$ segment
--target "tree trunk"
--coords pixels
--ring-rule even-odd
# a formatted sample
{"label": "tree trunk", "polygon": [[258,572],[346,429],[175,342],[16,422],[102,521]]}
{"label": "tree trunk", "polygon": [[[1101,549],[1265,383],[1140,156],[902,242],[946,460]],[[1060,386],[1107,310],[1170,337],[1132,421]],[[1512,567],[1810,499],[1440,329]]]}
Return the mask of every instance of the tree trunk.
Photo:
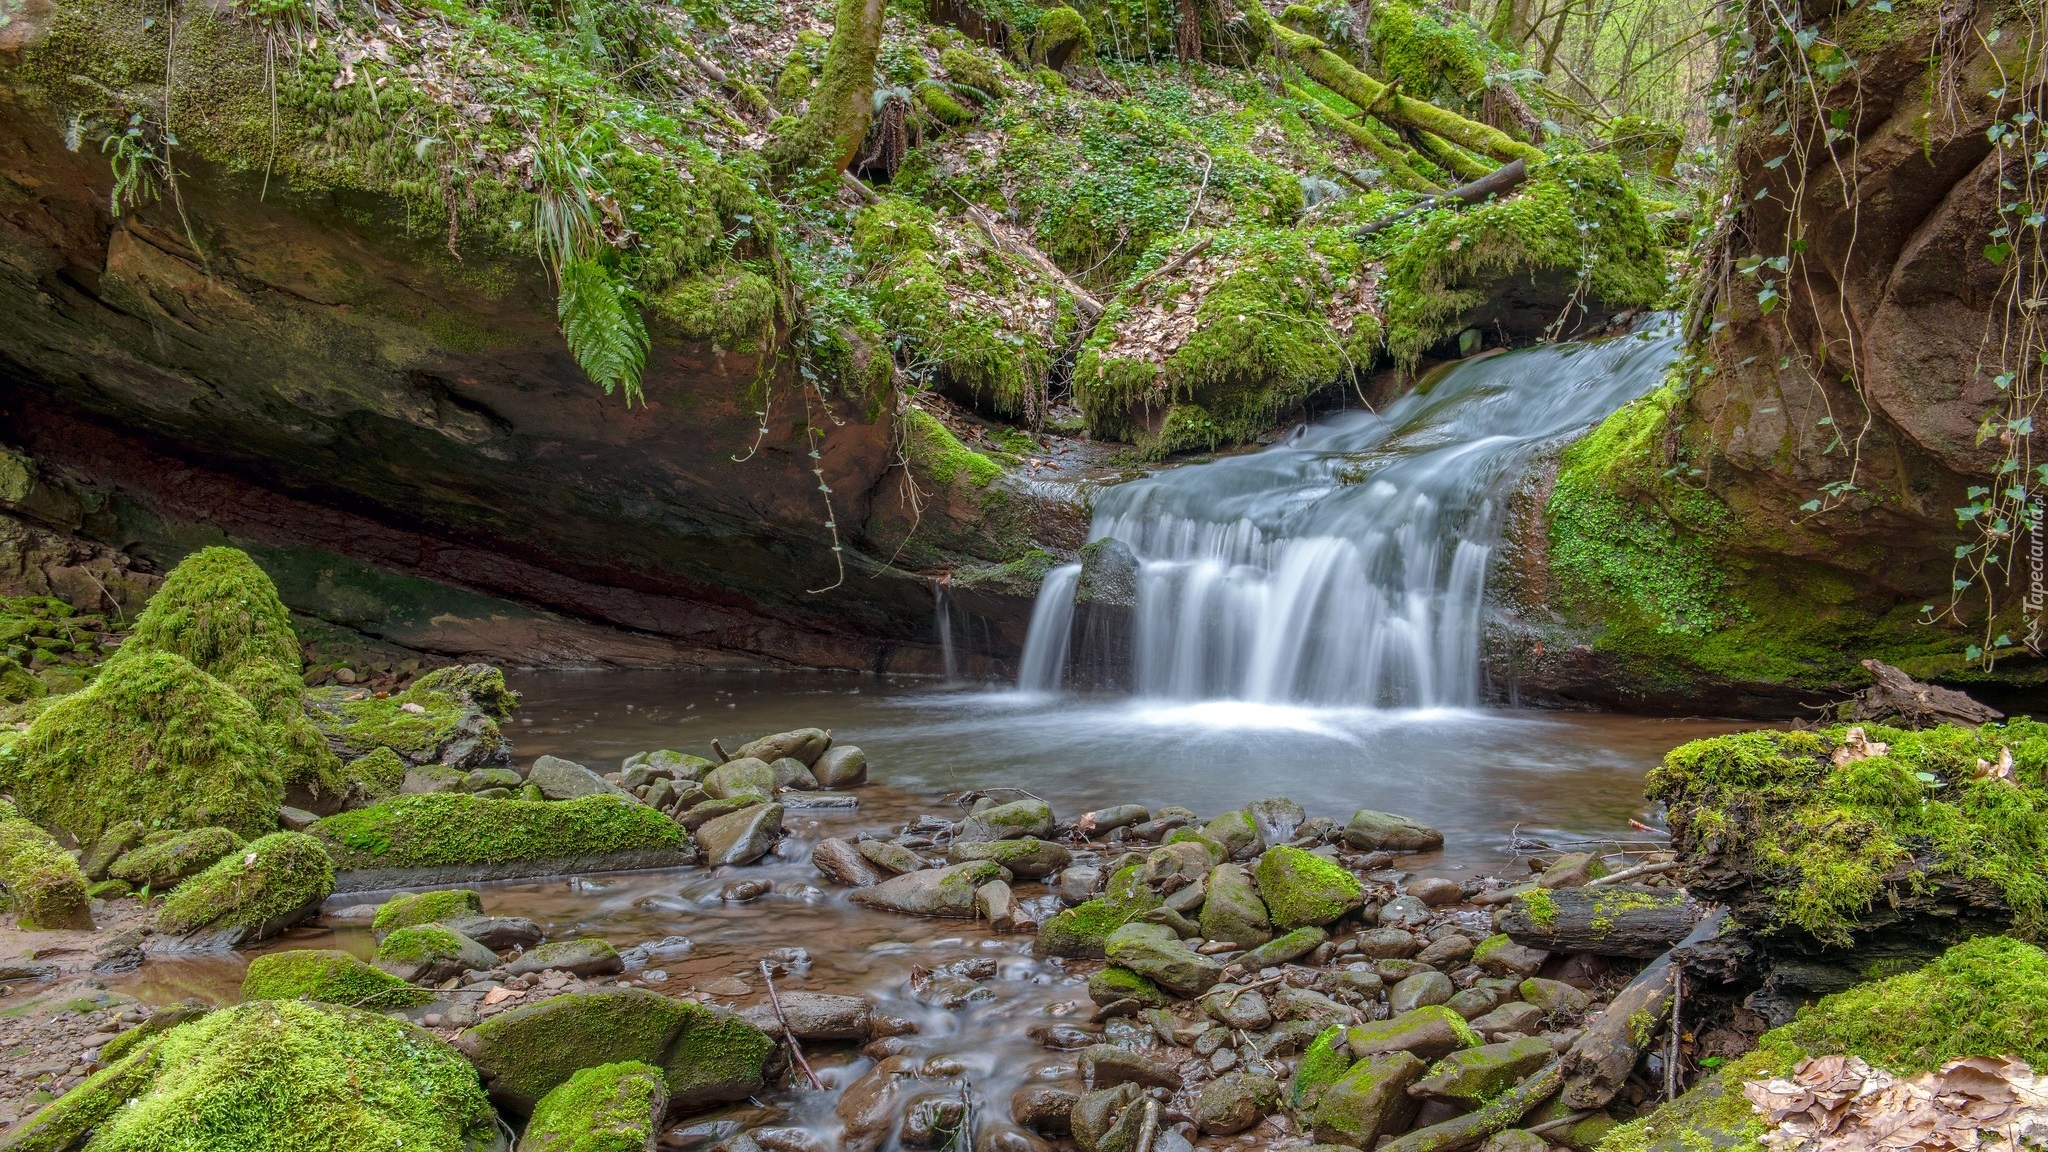
{"label": "tree trunk", "polygon": [[1670,1010],[1683,971],[1676,958],[1686,949],[1717,936],[1726,920],[1725,911],[1702,919],[1682,942],[1667,951],[1622,989],[1588,1025],[1564,1056],[1565,1083],[1560,1099],[1572,1109],[1603,1109],[1620,1090]]}
{"label": "tree trunk", "polygon": [[1510,51],[1517,51],[1530,31],[1530,22],[1528,14],[1528,0],[1500,0],[1488,29],[1489,37],[1497,46]]}
{"label": "tree trunk", "polygon": [[803,121],[790,135],[771,142],[766,151],[772,167],[785,172],[819,165],[841,172],[859,155],[873,114],[873,77],[878,57],[885,13],[884,0],[838,0],[834,29],[823,67],[823,72]]}
{"label": "tree trunk", "polygon": [[1978,702],[1961,692],[1917,681],[1899,669],[1876,660],[1866,659],[1860,663],[1874,678],[1873,685],[1856,693],[1845,718],[1854,721],[1881,721],[1909,728],[1920,728],[1946,723],[1974,726],[2004,718],[2002,713]]}
{"label": "tree trunk", "polygon": [[1680,890],[1615,885],[1567,888],[1517,898],[1500,916],[1498,928],[1518,944],[1553,952],[1584,953],[1616,957],[1654,958],[1687,937],[1704,912]]}
{"label": "tree trunk", "polygon": [[1441,191],[1440,187],[1417,172],[1404,152],[1380,139],[1367,125],[1342,116],[1296,85],[1290,84],[1285,87],[1288,94],[1308,107],[1320,120],[1333,126],[1370,153],[1388,179],[1405,190],[1429,193]]}
{"label": "tree trunk", "polygon": [[1496,166],[1485,162],[1458,148],[1434,133],[1426,131],[1417,131],[1415,135],[1420,151],[1439,167],[1466,182],[1481,180],[1496,170]]}
{"label": "tree trunk", "polygon": [[1562,1060],[1553,1059],[1521,1083],[1475,1111],[1442,1123],[1415,1130],[1379,1146],[1378,1152],[1447,1152],[1479,1143],[1489,1136],[1514,1126],[1531,1110],[1557,1091],[1563,1079]]}

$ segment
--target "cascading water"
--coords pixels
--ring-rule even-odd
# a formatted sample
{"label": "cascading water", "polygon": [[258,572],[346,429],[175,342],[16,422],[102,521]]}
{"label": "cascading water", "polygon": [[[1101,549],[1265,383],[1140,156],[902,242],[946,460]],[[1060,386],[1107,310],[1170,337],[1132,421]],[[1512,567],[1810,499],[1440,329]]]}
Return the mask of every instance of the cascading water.
{"label": "cascading water", "polygon": [[[1678,352],[1678,337],[1663,325],[1604,342],[1537,347],[1455,366],[1425,392],[1410,393],[1379,413],[1351,412],[1303,429],[1287,442],[1250,454],[1168,471],[1106,490],[1097,499],[1091,539],[1113,537],[1129,545],[1140,563],[1129,678],[1139,695],[1183,699],[1234,699],[1273,703],[1394,707],[1466,707],[1478,701],[1480,634],[1487,570],[1500,528],[1500,501],[1509,483],[1540,446],[1582,431],[1659,383]],[[1042,587],[1028,636],[1020,687],[1057,689],[1067,662],[1078,565],[1054,570]]]}

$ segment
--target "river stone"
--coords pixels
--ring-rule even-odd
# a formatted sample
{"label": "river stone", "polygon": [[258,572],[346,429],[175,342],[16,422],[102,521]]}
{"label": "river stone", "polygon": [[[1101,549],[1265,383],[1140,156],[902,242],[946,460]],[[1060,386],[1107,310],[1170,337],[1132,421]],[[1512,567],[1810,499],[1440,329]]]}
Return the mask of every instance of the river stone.
{"label": "river stone", "polygon": [[1380,910],[1379,919],[1383,927],[1411,929],[1427,924],[1432,917],[1429,907],[1413,896],[1401,895],[1386,903]]}
{"label": "river stone", "polygon": [[1328,925],[1363,904],[1363,887],[1358,879],[1329,859],[1284,844],[1265,850],[1253,872],[1261,896],[1276,927],[1289,930],[1308,925]]}
{"label": "river stone", "polygon": [[[1076,1101],[1069,1113],[1072,1135],[1080,1147],[1091,1152],[1102,1152],[1104,1140],[1141,1095],[1136,1084],[1126,1083],[1083,1093]],[[1124,1152],[1135,1152],[1134,1148]]]}
{"label": "river stone", "polygon": [[1010,1102],[1010,1114],[1013,1121],[1024,1128],[1047,1136],[1060,1137],[1071,1133],[1071,1114],[1080,1094],[1069,1088],[1053,1085],[1027,1083],[1013,1092]]}
{"label": "river stone", "polygon": [[467,773],[438,764],[425,764],[407,769],[399,790],[404,794],[426,794],[461,791]]}
{"label": "river stone", "polygon": [[1143,1008],[1165,1007],[1172,999],[1151,980],[1127,968],[1112,965],[1103,968],[1089,977],[1087,984],[1090,999],[1099,1006],[1106,1007],[1112,1004],[1130,1001]]}
{"label": "river stone", "polygon": [[1371,810],[1360,810],[1354,814],[1342,833],[1343,841],[1351,847],[1363,851],[1419,852],[1441,849],[1444,842],[1442,834],[1435,829],[1403,816]]}
{"label": "river stone", "polygon": [[624,964],[617,950],[609,942],[596,938],[580,938],[546,943],[531,949],[503,965],[504,971],[513,976],[553,969],[565,971],[582,978],[614,974],[624,971]]}
{"label": "river stone", "polygon": [[1200,835],[1220,845],[1223,849],[1223,858],[1245,860],[1257,855],[1266,846],[1249,811],[1238,809],[1217,816],[1202,827]]}
{"label": "river stone", "polygon": [[1020,878],[1037,879],[1048,876],[1069,864],[1072,859],[1072,852],[1058,843],[1028,837],[1021,839],[955,843],[948,852],[948,860],[957,864],[975,860],[993,860]]}
{"label": "river stone", "polygon": [[1229,1027],[1249,1032],[1262,1031],[1270,1026],[1274,1019],[1270,1004],[1260,990],[1247,988],[1233,984],[1219,984],[1201,997],[1200,1007],[1210,1017]]}
{"label": "river stone", "polygon": [[667,769],[672,772],[675,780],[686,782],[699,782],[715,766],[715,762],[705,757],[681,753],[670,749],[663,749],[648,753],[645,763],[651,767]]}
{"label": "river stone", "polygon": [[1406,884],[1406,892],[1432,908],[1460,903],[1464,898],[1463,886],[1454,880],[1441,877],[1423,877]]}
{"label": "river stone", "polygon": [[1204,936],[1213,940],[1222,940],[1247,948],[1262,945],[1272,938],[1272,929],[1265,905],[1253,887],[1249,874],[1237,863],[1222,863],[1212,869],[1205,880],[1206,896],[1200,914],[1200,924]]}
{"label": "river stone", "polygon": [[1469,1021],[1484,1015],[1499,1003],[1501,994],[1497,990],[1476,986],[1455,992],[1445,1003],[1447,1007]]}
{"label": "river stone", "polygon": [[1198,1129],[1206,1135],[1232,1135],[1249,1129],[1273,1109],[1279,1099],[1280,1085],[1269,1076],[1244,1072],[1232,1072],[1211,1081],[1203,1086],[1197,1099],[1194,1117]]}
{"label": "river stone", "polygon": [[548,800],[560,801],[601,794],[627,795],[624,791],[607,782],[597,773],[578,763],[550,755],[543,755],[536,759],[526,777],[526,782],[536,786]]}
{"label": "river stone", "polygon": [[1587,993],[1571,985],[1558,981],[1536,978],[1531,978],[1522,982],[1519,988],[1522,998],[1550,1015],[1576,1015],[1585,1011],[1591,1001]]}
{"label": "river stone", "polygon": [[480,793],[494,789],[515,790],[525,782],[515,770],[499,767],[486,767],[470,771],[463,779],[462,787],[465,792]]}
{"label": "river stone", "polygon": [[665,780],[673,783],[676,777],[673,767],[654,765],[642,759],[637,762],[630,762],[622,768],[619,785],[629,790],[633,790],[645,786],[650,786],[658,780]]}
{"label": "river stone", "polygon": [[591,1152],[596,1148],[654,1148],[668,1104],[668,1091],[661,1069],[636,1061],[580,1069],[567,1081],[548,1093],[536,1106],[531,1120],[519,1140],[515,1152]]}
{"label": "river stone", "polygon": [[876,867],[891,873],[899,875],[921,870],[927,867],[925,860],[906,847],[889,841],[870,839],[858,842],[856,849],[859,855]]}
{"label": "river stone", "polygon": [[1264,845],[1282,844],[1293,840],[1308,818],[1304,809],[1290,798],[1277,796],[1256,801],[1246,807]]}
{"label": "river stone", "polygon": [[229,854],[243,847],[246,842],[232,830],[216,827],[203,827],[178,833],[123,854],[107,868],[106,875],[139,888],[147,886],[157,891],[167,891],[181,881],[208,868]]}
{"label": "river stone", "polygon": [[821,755],[811,769],[819,787],[826,789],[842,789],[855,787],[867,783],[868,763],[865,753],[855,745],[834,745]]}
{"label": "river stone", "polygon": [[1472,1029],[1485,1037],[1507,1032],[1532,1034],[1540,1028],[1546,1015],[1543,1009],[1524,1001],[1513,1001],[1499,1006],[1471,1021]]}
{"label": "river stone", "polygon": [[1063,869],[1051,881],[1052,891],[1062,903],[1070,907],[1080,904],[1092,898],[1101,888],[1105,875],[1104,869],[1091,865],[1077,865]]}
{"label": "river stone", "polygon": [[770,763],[776,788],[803,791],[816,791],[819,787],[819,782],[807,766],[793,757],[782,757]]}
{"label": "river stone", "polygon": [[879,883],[880,877],[853,845],[840,838],[826,838],[819,841],[812,851],[812,862],[820,873],[835,883],[848,887],[863,888]]}
{"label": "river stone", "polygon": [[1381,1053],[1410,1052],[1422,1061],[1434,1061],[1466,1047],[1477,1045],[1477,1037],[1463,1019],[1443,1006],[1429,1006],[1412,1010],[1389,1019],[1353,1026],[1345,1034],[1345,1042],[1354,1057],[1362,1058]]}
{"label": "river stone", "polygon": [[1306,1019],[1327,1023],[1347,1023],[1357,1018],[1355,1010],[1313,989],[1283,986],[1275,990],[1272,998],[1276,1016],[1283,1019]]}
{"label": "river stone", "polygon": [[1098,1044],[1080,1051],[1078,1059],[1084,1079],[1098,1089],[1127,1083],[1178,1090],[1183,1082],[1182,1076],[1172,1065],[1112,1044]]}
{"label": "river stone", "polygon": [[485,1019],[457,1036],[455,1044],[477,1068],[493,1100],[511,1112],[527,1114],[542,1097],[585,1067],[634,1059],[663,1069],[675,1109],[683,1111],[745,1099],[765,1086],[764,1068],[776,1042],[759,1029],[729,1012],[635,988],[613,988],[560,995]]}
{"label": "river stone", "polygon": [[784,810],[780,804],[762,804],[707,821],[695,831],[705,866],[742,865],[753,863],[766,854],[782,830]]}
{"label": "river stone", "polygon": [[769,763],[756,758],[742,757],[727,762],[708,773],[701,784],[713,799],[724,799],[749,793],[765,797],[773,795],[776,787],[776,772]]}
{"label": "river stone", "polygon": [[1360,1060],[1334,1082],[1322,1089],[1314,1114],[1313,1129],[1315,1139],[1356,1148],[1371,1149],[1381,1134],[1400,1131],[1414,1119],[1416,1103],[1406,1090],[1420,1078],[1426,1068],[1423,1061],[1407,1051],[1371,1055]]}
{"label": "river stone", "polygon": [[1076,828],[1083,836],[1100,837],[1116,829],[1144,822],[1152,818],[1149,810],[1139,805],[1127,804],[1114,806],[1085,813],[1076,820]]}
{"label": "river stone", "polygon": [[731,798],[705,800],[692,806],[675,817],[675,822],[687,830],[694,832],[711,821],[768,803],[765,797],[757,794],[745,793]]}
{"label": "river stone", "polygon": [[1016,928],[1021,917],[1015,898],[1009,884],[1000,879],[987,881],[976,889],[975,906],[977,917],[988,922],[992,930],[1000,933],[1012,931]]}
{"label": "river stone", "polygon": [[646,786],[643,800],[648,806],[664,812],[672,809],[679,794],[675,781],[665,777],[655,779]]}
{"label": "river stone", "polygon": [[442,923],[493,951],[503,951],[515,948],[531,948],[541,943],[544,937],[542,929],[532,920],[522,917],[503,917],[476,914],[443,918]]}
{"label": "river stone", "polygon": [[980,842],[1027,837],[1043,838],[1051,834],[1054,824],[1052,810],[1042,800],[1025,799],[992,806],[969,816],[960,826],[954,842]]}
{"label": "river stone", "polygon": [[733,759],[754,758],[767,762],[786,757],[794,758],[808,767],[816,763],[831,744],[831,738],[823,729],[806,728],[766,736],[742,745],[734,752]]}
{"label": "river stone", "polygon": [[1482,941],[1475,949],[1471,960],[1490,975],[1526,978],[1535,974],[1549,958],[1548,952],[1515,943],[1504,934],[1499,934]]}
{"label": "river stone", "polygon": [[741,1014],[769,1035],[778,1037],[783,1034],[782,1019],[788,1022],[788,1031],[801,1041],[864,1041],[868,1038],[873,1013],[871,1005],[861,997],[801,991],[780,991],[778,997],[782,1015],[779,1020],[773,1003],[762,1003]]}
{"label": "river stone", "polygon": [[396,929],[383,939],[376,954],[376,966],[401,979],[416,983],[437,983],[471,970],[483,971],[496,967],[499,962],[497,955],[477,942],[438,922]]}
{"label": "river stone", "polygon": [[1440,968],[1454,967],[1471,958],[1475,947],[1475,941],[1460,933],[1447,933],[1421,950],[1414,958],[1417,962]]}
{"label": "river stone", "polygon": [[840,1152],[876,1152],[889,1141],[906,1098],[921,1082],[919,1063],[912,1056],[896,1055],[882,1060],[846,1088],[835,1105],[834,1112],[843,1125],[839,1146]]}
{"label": "river stone", "polygon": [[1576,852],[1563,855],[1546,869],[1536,880],[1536,884],[1542,889],[1552,889],[1583,886],[1589,881],[1608,874],[1606,867],[1594,854],[1586,852]]}
{"label": "river stone", "polygon": [[1220,980],[1222,965],[1212,957],[1202,955],[1189,948],[1170,930],[1160,925],[1140,922],[1122,925],[1109,935],[1105,944],[1105,952],[1110,961],[1150,978],[1163,988],[1178,995],[1191,996],[1204,991]]}
{"label": "river stone", "polygon": [[1001,868],[992,861],[973,861],[941,869],[927,869],[896,876],[871,887],[858,889],[851,894],[853,901],[864,906],[916,915],[974,919],[976,888],[1001,876]]}
{"label": "river stone", "polygon": [[1453,1052],[1430,1069],[1429,1075],[1408,1088],[1410,1094],[1419,1097],[1444,1099],[1469,1107],[1477,1107],[1492,1100],[1546,1063],[1555,1053],[1547,1041],[1532,1036]]}
{"label": "river stone", "polygon": [[1251,972],[1292,961],[1311,952],[1328,940],[1327,932],[1319,927],[1310,926],[1293,930],[1243,954],[1236,961]]}
{"label": "river stone", "polygon": [[1523,1129],[1510,1129],[1490,1135],[1479,1147],[1479,1152],[1548,1152],[1551,1144],[1545,1136]]}
{"label": "river stone", "polygon": [[1360,932],[1355,938],[1357,956],[1368,959],[1405,959],[1415,956],[1420,949],[1421,943],[1415,936],[1403,929],[1385,926]]}
{"label": "river stone", "polygon": [[146,830],[140,821],[128,820],[110,825],[80,859],[81,869],[90,882],[107,879],[109,866],[144,841]]}

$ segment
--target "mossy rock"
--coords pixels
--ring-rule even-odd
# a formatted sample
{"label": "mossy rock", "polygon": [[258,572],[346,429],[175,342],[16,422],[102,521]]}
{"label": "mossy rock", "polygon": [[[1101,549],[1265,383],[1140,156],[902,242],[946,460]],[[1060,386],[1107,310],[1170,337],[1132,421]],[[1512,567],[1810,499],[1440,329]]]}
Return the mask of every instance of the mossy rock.
{"label": "mossy rock", "polygon": [[387,798],[398,793],[404,785],[408,764],[390,747],[379,747],[349,761],[344,767],[344,776],[352,796],[371,803]]}
{"label": "mossy rock", "polygon": [[14,806],[0,799],[0,879],[12,901],[19,926],[29,930],[93,929],[86,879],[75,859],[41,828],[21,817]]}
{"label": "mossy rock", "polygon": [[240,990],[243,1000],[306,1000],[378,1011],[389,1011],[415,1007],[432,1000],[432,994],[382,971],[347,952],[329,949],[304,949],[265,954],[251,961]]}
{"label": "mossy rock", "polygon": [[182,832],[164,841],[138,848],[120,857],[108,869],[109,876],[135,886],[165,890],[209,867],[231,852],[244,847],[246,841],[229,829],[212,827]]}
{"label": "mossy rock", "polygon": [[1106,940],[1115,930],[1160,906],[1162,898],[1139,881],[1141,865],[1133,864],[1117,871],[1110,880],[1103,895],[1064,910],[1045,921],[1037,937],[1038,951],[1049,956],[1101,958],[1106,955]]}
{"label": "mossy rock", "polygon": [[653,1145],[669,1098],[662,1069],[636,1060],[579,1069],[570,1079],[548,1093],[537,1105],[518,1146],[518,1152],[639,1152]]}
{"label": "mossy rock", "polygon": [[682,860],[691,850],[689,835],[661,813],[628,799],[603,794],[558,802],[482,798],[457,792],[397,796],[373,806],[322,819],[308,831],[328,847],[338,870],[378,874],[400,869],[453,869],[526,863],[562,865],[581,859],[628,853],[648,854],[647,860]]}
{"label": "mossy rock", "polygon": [[12,1131],[9,1148],[58,1150],[76,1147],[89,1130],[94,1152],[265,1152],[325,1148],[381,1152],[479,1152],[499,1146],[496,1119],[470,1065],[442,1040],[413,1025],[360,1009],[300,1001],[256,1001],[221,1010],[147,1040]]}
{"label": "mossy rock", "polygon": [[159,935],[193,938],[210,937],[231,945],[268,937],[311,915],[334,889],[334,868],[322,843],[309,835],[281,831],[256,840],[173,889],[152,922]]}
{"label": "mossy rock", "polygon": [[372,931],[379,939],[398,929],[432,922],[447,922],[466,916],[482,916],[483,912],[480,897],[474,890],[449,889],[417,893],[403,893],[393,896],[378,907],[372,922]]}
{"label": "mossy rock", "polygon": [[469,971],[487,971],[498,966],[498,958],[494,952],[458,931],[441,923],[426,923],[398,929],[383,938],[377,952],[376,965],[382,970],[408,982],[436,983]]}
{"label": "mossy rock", "polygon": [[1363,886],[1356,877],[1331,860],[1291,846],[1278,845],[1262,854],[1254,871],[1254,879],[1274,925],[1286,932],[1303,926],[1325,926],[1363,905]]}
{"label": "mossy rock", "polygon": [[492,1099],[513,1112],[527,1113],[580,1069],[598,1063],[634,1061],[662,1068],[675,1107],[688,1108],[743,1099],[763,1087],[766,1062],[775,1042],[756,1027],[729,1013],[639,989],[609,989],[556,996],[485,1020],[459,1037],[458,1044],[487,1080]]}
{"label": "mossy rock", "polygon": [[0,787],[16,799],[27,818],[92,843],[111,825],[133,820],[155,827],[182,828],[219,826],[250,838],[275,830],[284,784],[259,717],[246,698],[179,655],[155,651],[108,665],[86,690],[56,700],[37,716],[26,736],[0,757]]}
{"label": "mossy rock", "polygon": [[505,688],[501,671],[487,664],[443,668],[420,677],[404,690],[381,699],[372,696],[350,699],[358,693],[345,688],[319,688],[310,695],[315,723],[350,757],[367,757],[387,748],[410,766],[437,763],[468,769],[502,757],[509,748],[498,723],[516,703],[516,694]]}

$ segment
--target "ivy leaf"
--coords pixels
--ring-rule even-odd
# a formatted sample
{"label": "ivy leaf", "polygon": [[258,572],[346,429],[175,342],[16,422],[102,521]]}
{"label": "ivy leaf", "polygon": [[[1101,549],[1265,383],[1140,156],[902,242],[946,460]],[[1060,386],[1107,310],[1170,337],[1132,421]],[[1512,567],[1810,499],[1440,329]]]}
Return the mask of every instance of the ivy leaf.
{"label": "ivy leaf", "polygon": [[1757,298],[1761,314],[1768,316],[1774,309],[1780,297],[1775,288],[1768,286],[1759,291]]}
{"label": "ivy leaf", "polygon": [[2011,245],[2006,243],[1995,243],[1987,246],[1983,249],[1983,254],[1986,259],[1995,265],[2001,265],[2011,252]]}

